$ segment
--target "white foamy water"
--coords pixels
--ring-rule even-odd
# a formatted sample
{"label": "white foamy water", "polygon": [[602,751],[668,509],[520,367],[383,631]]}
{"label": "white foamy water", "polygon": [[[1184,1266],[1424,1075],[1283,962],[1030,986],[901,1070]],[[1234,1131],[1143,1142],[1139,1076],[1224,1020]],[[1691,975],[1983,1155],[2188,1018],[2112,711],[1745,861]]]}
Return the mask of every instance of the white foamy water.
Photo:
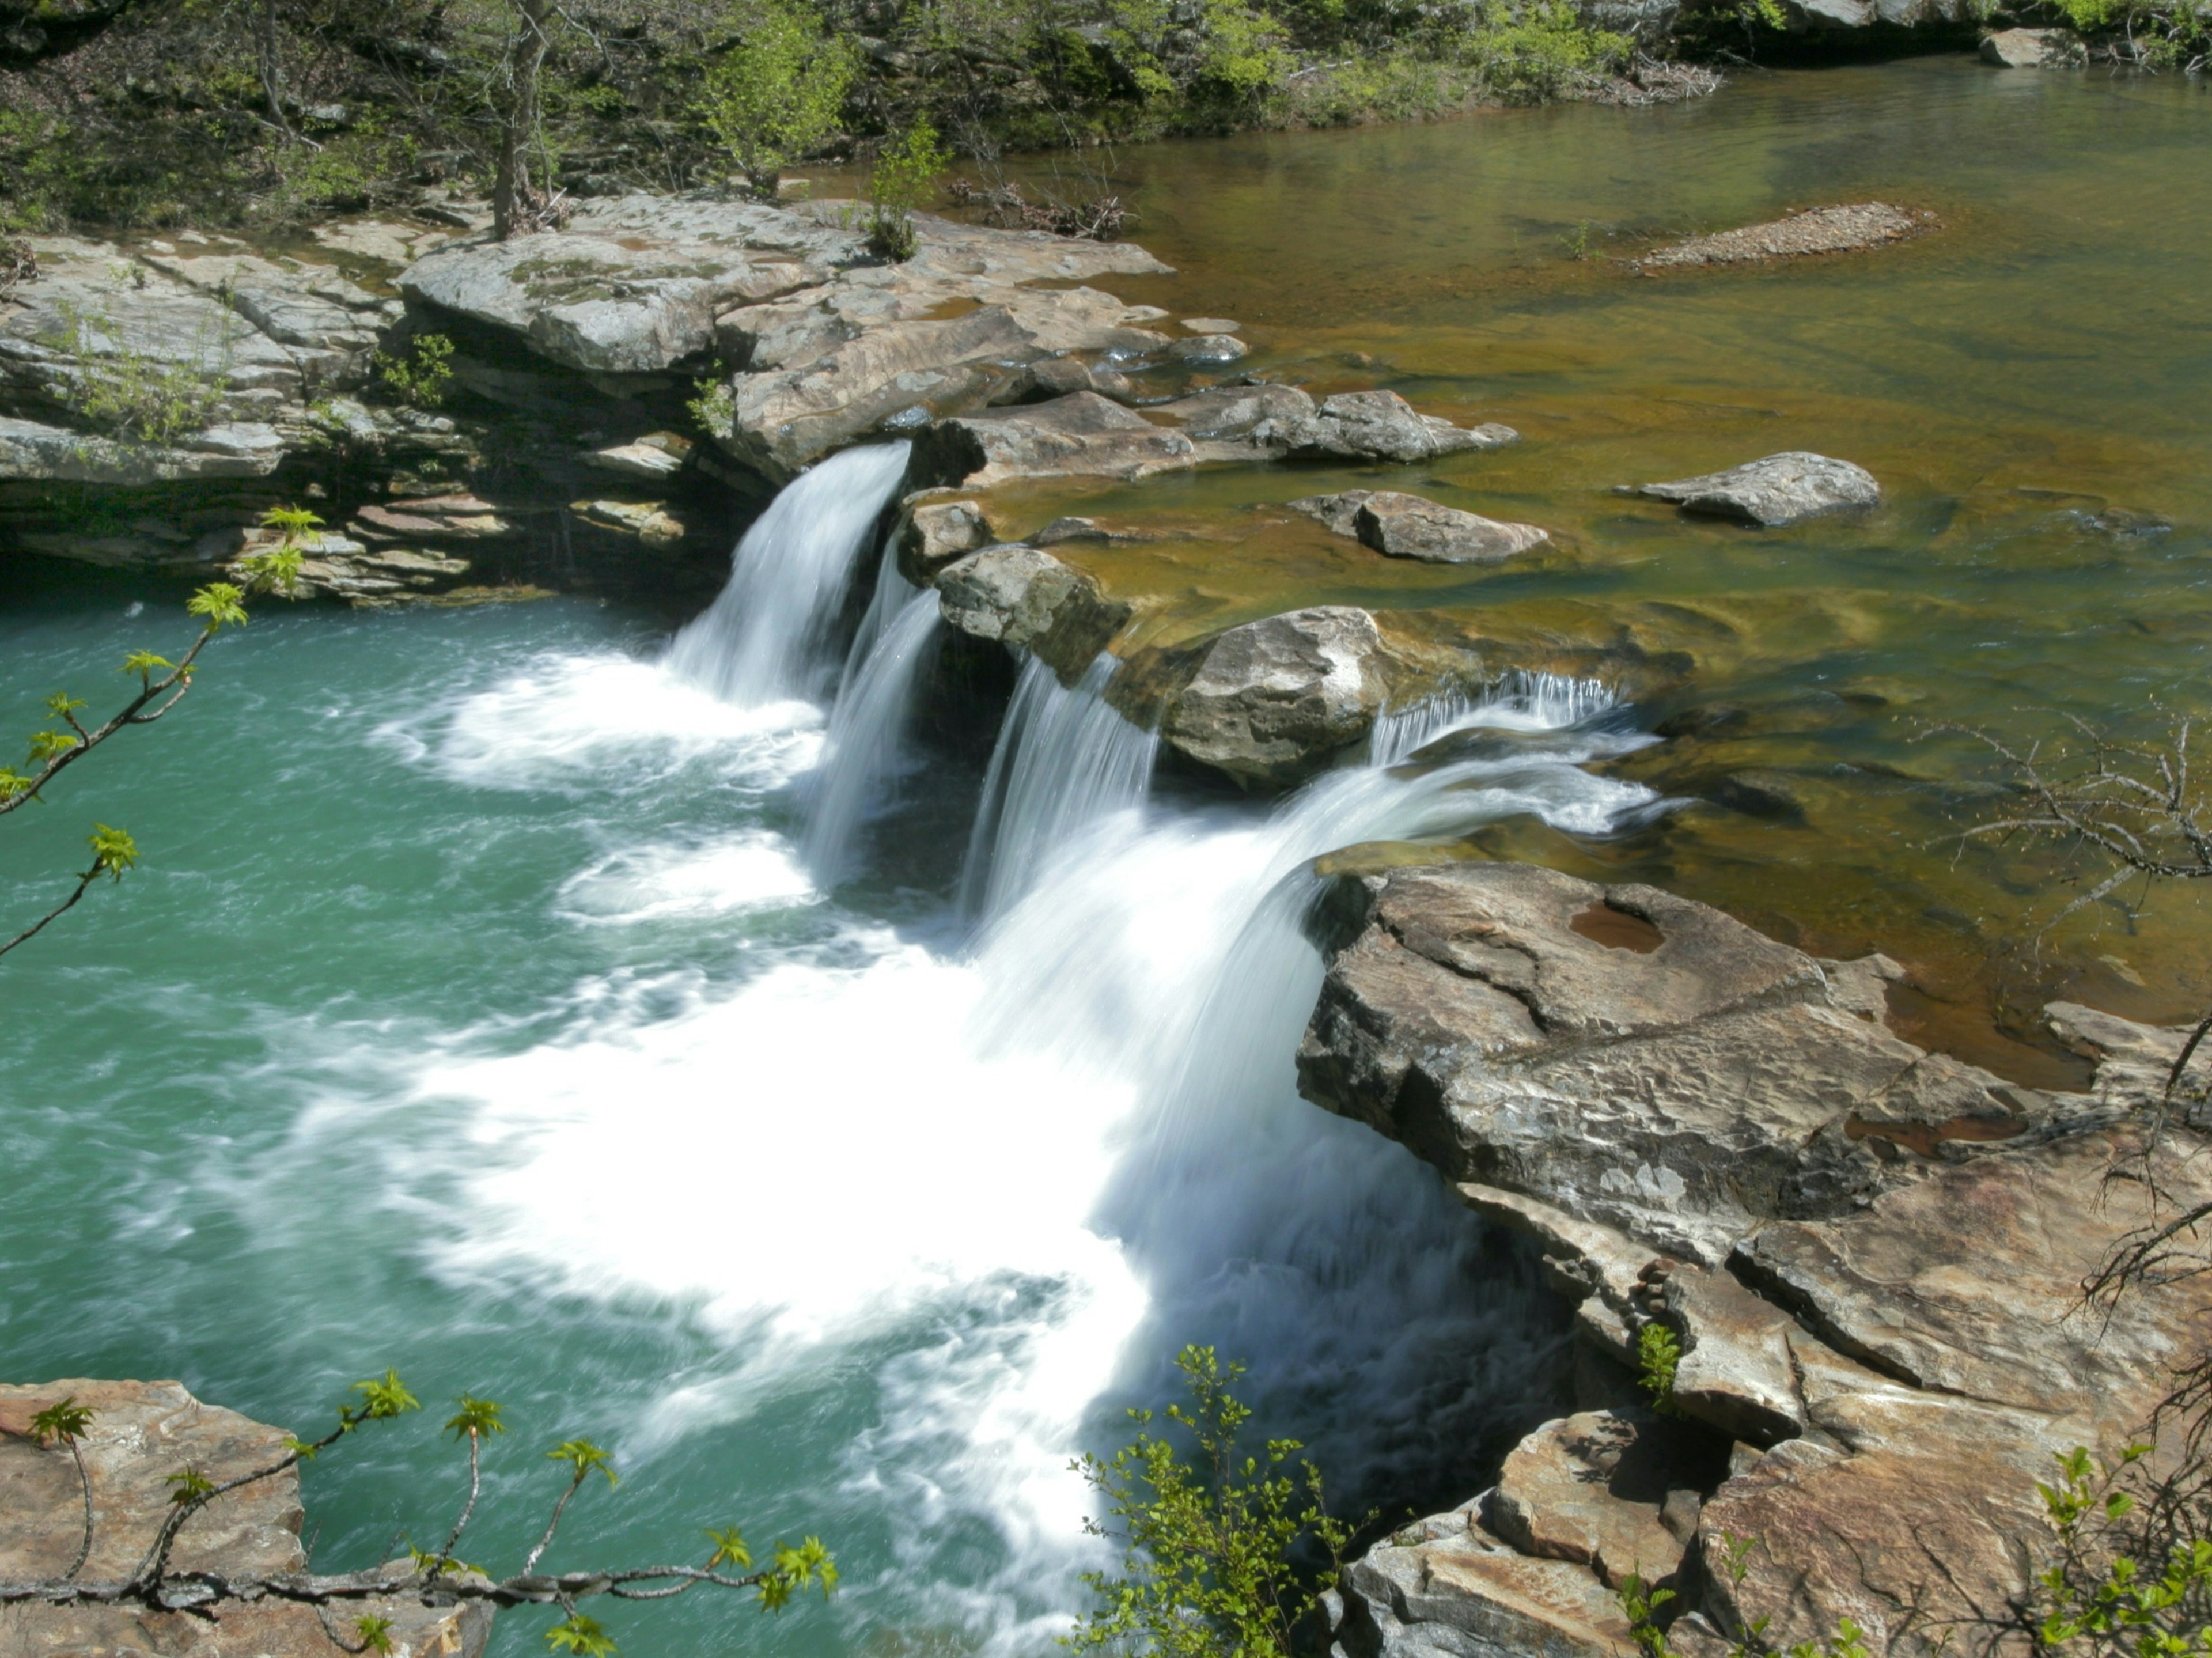
{"label": "white foamy water", "polygon": [[[1484,1263],[1481,1230],[1401,1149],[1297,1099],[1291,1060],[1322,969],[1300,926],[1319,891],[1312,859],[1349,843],[1455,832],[1514,812],[1600,832],[1653,802],[1641,786],[1592,776],[1580,763],[1649,740],[1589,724],[1610,701],[1595,688],[1534,677],[1393,717],[1372,747],[1400,762],[1334,771],[1270,811],[1146,800],[1155,743],[1103,704],[1109,658],[1071,690],[1031,664],[1009,709],[982,795],[969,876],[988,922],[980,936],[908,934],[822,899],[881,780],[894,774],[934,604],[884,580],[872,639],[852,652],[819,770],[793,791],[799,739],[821,743],[820,719],[700,697],[747,675],[679,648],[665,665],[558,661],[462,703],[423,758],[450,774],[509,786],[560,786],[568,768],[592,767],[617,796],[686,765],[705,768],[733,821],[689,839],[610,817],[603,852],[562,887],[557,907],[581,926],[791,916],[760,938],[735,981],[648,962],[578,987],[560,1035],[519,1048],[501,1032],[458,1033],[415,1060],[408,1104],[466,1149],[392,1152],[403,1181],[452,1184],[451,1219],[426,1246],[434,1272],[457,1283],[536,1285],[611,1305],[664,1307],[709,1336],[723,1360],[669,1386],[622,1447],[633,1458],[677,1454],[830,1373],[866,1373],[876,1414],[835,1451],[837,1511],[884,1529],[894,1559],[851,1595],[852,1616],[948,1625],[988,1652],[1033,1652],[1080,1602],[1086,1494],[1066,1462],[1095,1438],[1102,1400],[1158,1394],[1175,1350],[1196,1338],[1252,1361],[1260,1399],[1328,1400],[1330,1471],[1341,1481],[1403,1487],[1498,1418],[1540,1369],[1528,1318]],[[795,791],[814,813],[804,853],[782,829]],[[730,650],[751,649],[743,626],[718,626]]]}

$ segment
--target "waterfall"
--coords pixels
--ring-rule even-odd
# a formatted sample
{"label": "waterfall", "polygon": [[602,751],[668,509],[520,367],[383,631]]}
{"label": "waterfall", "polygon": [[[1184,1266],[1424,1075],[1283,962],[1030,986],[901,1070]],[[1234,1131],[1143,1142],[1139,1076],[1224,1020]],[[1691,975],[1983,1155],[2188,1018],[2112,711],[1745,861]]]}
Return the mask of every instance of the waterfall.
{"label": "waterfall", "polygon": [[878,561],[877,576],[870,604],[863,615],[848,653],[837,685],[840,697],[852,686],[874,648],[908,601],[921,590],[906,580],[897,567],[895,537],[887,536]]}
{"label": "waterfall", "polygon": [[1143,805],[1158,746],[1158,733],[1139,728],[1103,701],[1103,692],[1119,662],[1102,653],[1072,690],[1062,686],[1045,664],[1032,657],[1025,661],[989,763],[963,872],[963,911],[986,919],[1002,914],[1032,888],[1046,859],[1105,819]]}
{"label": "waterfall", "polygon": [[1371,764],[1393,765],[1454,730],[1467,727],[1552,731],[1576,726],[1617,706],[1616,694],[1603,682],[1517,669],[1507,671],[1477,696],[1458,690],[1442,692],[1409,708],[1387,712],[1378,718],[1368,745]]}
{"label": "waterfall", "polygon": [[916,590],[901,581],[909,597],[876,637],[857,671],[851,671],[832,712],[822,765],[816,781],[804,852],[805,862],[823,889],[842,878],[854,837],[878,785],[896,769],[901,742],[911,715],[914,689],[941,639],[939,603],[934,590]]}
{"label": "waterfall", "polygon": [[730,580],[710,608],[678,634],[665,659],[668,669],[728,701],[748,707],[788,701],[819,701],[836,662],[830,635],[849,586],[852,569],[883,509],[902,478],[909,445],[902,441],[848,449],[820,463],[786,487],[738,544]]}

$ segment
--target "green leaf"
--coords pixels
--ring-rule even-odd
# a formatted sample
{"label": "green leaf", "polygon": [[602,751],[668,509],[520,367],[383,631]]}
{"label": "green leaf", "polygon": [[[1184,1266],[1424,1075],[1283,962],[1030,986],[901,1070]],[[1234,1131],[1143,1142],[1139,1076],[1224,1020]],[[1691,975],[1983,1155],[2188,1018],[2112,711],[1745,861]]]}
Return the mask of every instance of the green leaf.
{"label": "green leaf", "polygon": [[420,1408],[419,1401],[409,1392],[394,1370],[388,1369],[382,1379],[371,1378],[355,1383],[350,1391],[363,1394],[363,1403],[349,1413],[350,1420],[385,1419]]}
{"label": "green leaf", "polygon": [[579,1484],[594,1469],[603,1473],[611,1488],[619,1483],[607,1452],[587,1441],[576,1439],[564,1442],[546,1455],[548,1459],[568,1462],[572,1468],[574,1480]]}
{"label": "green leaf", "polygon": [[140,855],[131,835],[125,830],[103,824],[94,823],[94,833],[87,838],[94,855],[93,873],[104,874],[117,881],[138,862]]}
{"label": "green leaf", "polygon": [[706,1533],[716,1546],[705,1568],[711,1571],[725,1563],[742,1570],[750,1569],[752,1558],[738,1529],[720,1530],[708,1528]]}
{"label": "green leaf", "polygon": [[391,1636],[392,1619],[374,1614],[363,1614],[353,1620],[353,1626],[361,1642],[362,1650],[387,1655],[394,1649],[394,1644]]}
{"label": "green leaf", "polygon": [[83,700],[72,697],[63,692],[56,692],[45,698],[45,708],[58,716],[65,716],[77,709],[87,706]]}
{"label": "green leaf", "polygon": [[42,768],[52,760],[83,746],[83,739],[72,732],[47,731],[34,733],[29,740],[29,763]]}
{"label": "green leaf", "polygon": [[457,1401],[459,1408],[455,1415],[445,1423],[445,1429],[458,1437],[478,1438],[505,1432],[505,1426],[501,1418],[501,1406],[495,1402],[475,1398],[465,1394]]}
{"label": "green leaf", "polygon": [[243,604],[244,595],[237,586],[227,582],[215,582],[200,588],[186,602],[187,613],[203,618],[210,631],[228,626],[246,624],[247,616]]}
{"label": "green leaf", "polygon": [[546,1639],[552,1649],[587,1658],[607,1658],[617,1650],[616,1644],[596,1620],[582,1613],[573,1613],[566,1621],[546,1632]]}
{"label": "green leaf", "polygon": [[173,1505],[183,1506],[212,1494],[216,1489],[214,1482],[194,1468],[188,1466],[181,1471],[167,1477],[166,1483],[172,1488],[170,1501]]}
{"label": "green leaf", "polygon": [[73,1394],[34,1413],[30,1420],[32,1436],[40,1442],[58,1441],[66,1445],[73,1443],[86,1432],[94,1413],[87,1407],[78,1405]]}
{"label": "green leaf", "polygon": [[123,664],[121,671],[128,674],[137,674],[143,677],[149,677],[155,671],[171,671],[175,665],[167,659],[149,652],[140,651],[132,653]]}

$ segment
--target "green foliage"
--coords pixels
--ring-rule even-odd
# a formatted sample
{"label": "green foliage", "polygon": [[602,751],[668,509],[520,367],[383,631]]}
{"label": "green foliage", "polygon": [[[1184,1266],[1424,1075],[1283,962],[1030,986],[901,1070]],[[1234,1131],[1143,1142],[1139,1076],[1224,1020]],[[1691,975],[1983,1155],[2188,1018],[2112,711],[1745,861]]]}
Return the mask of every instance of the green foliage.
{"label": "green foliage", "polygon": [[611,1490],[619,1481],[606,1451],[587,1441],[574,1439],[563,1442],[547,1454],[547,1459],[566,1462],[571,1467],[574,1482],[580,1484],[594,1469],[604,1473]]}
{"label": "green foliage", "polygon": [[754,191],[773,199],[782,168],[817,147],[837,129],[845,100],[859,71],[860,59],[849,41],[830,34],[814,11],[788,0],[753,0],[731,15],[738,40],[709,59],[693,109]]}
{"label": "green foliage", "polygon": [[93,872],[117,881],[140,860],[134,839],[125,830],[95,823],[94,833],[87,838],[94,853]]}
{"label": "green foliage", "polygon": [[478,1399],[465,1394],[457,1400],[458,1411],[444,1424],[445,1430],[458,1438],[465,1437],[474,1440],[504,1433],[505,1426],[501,1418],[501,1407],[497,1402]]}
{"label": "green foliage", "polygon": [[1190,1392],[1191,1404],[1170,1406],[1165,1416],[1193,1444],[1189,1461],[1170,1439],[1149,1432],[1152,1412],[1132,1411],[1139,1436],[1108,1461],[1087,1455],[1072,1466],[1108,1501],[1111,1521],[1086,1521],[1086,1531],[1125,1545],[1120,1572],[1085,1574],[1097,1604],[1063,1643],[1077,1651],[1125,1646],[1174,1658],[1257,1658],[1291,1652],[1293,1631],[1315,1602],[1320,1583],[1295,1563],[1293,1551],[1310,1542],[1340,1564],[1353,1528],[1326,1514],[1320,1473],[1296,1456],[1297,1441],[1268,1440],[1259,1455],[1239,1452],[1239,1434],[1251,1413],[1230,1391],[1244,1367],[1220,1364],[1212,1348],[1186,1347],[1176,1361]]}
{"label": "green foliage", "polygon": [[170,1502],[175,1506],[183,1506],[213,1495],[216,1490],[215,1483],[198,1470],[188,1466],[182,1470],[166,1478],[166,1482],[171,1488]]}
{"label": "green foliage", "polygon": [[117,343],[119,330],[111,319],[63,301],[58,307],[64,334],[52,343],[76,361],[76,378],[64,394],[70,408],[93,428],[126,440],[162,445],[207,427],[214,418],[223,395],[232,337],[225,307],[211,340],[204,328],[185,360],[162,361]]}
{"label": "green foliage", "polygon": [[762,1606],[768,1611],[781,1612],[799,1591],[818,1587],[826,1602],[834,1592],[840,1578],[831,1554],[817,1537],[809,1535],[797,1547],[779,1542],[775,1548],[774,1564],[763,1575],[758,1586]]}
{"label": "green foliage", "polygon": [[2212,1540],[2161,1525],[2141,1525],[2144,1507],[2125,1485],[2139,1476],[2151,1447],[2136,1443],[2124,1448],[2117,1462],[2100,1465],[2083,1447],[2060,1456],[2057,1480],[2038,1486],[2058,1544],[2056,1559],[2037,1579],[2043,1594],[2034,1638],[2040,1651],[2088,1658],[2201,1658],[2212,1654]]}
{"label": "green foliage", "polygon": [[210,633],[225,626],[243,626],[247,620],[242,590],[231,583],[217,582],[206,585],[194,592],[186,602],[187,613],[201,618]]}
{"label": "green foliage", "polygon": [[2193,67],[2201,70],[2212,49],[2212,7],[2199,0],[2048,0],[2052,10],[2066,23],[2085,35],[2109,40],[2117,54],[2154,70]]}
{"label": "green foliage", "polygon": [[1237,0],[1205,0],[1205,48],[1200,75],[1209,91],[1233,104],[1255,104],[1280,84],[1296,66],[1296,61],[1284,47],[1281,26],[1264,10],[1237,3]]}
{"label": "green foliage", "polygon": [[563,1622],[545,1632],[550,1648],[584,1658],[608,1658],[617,1650],[617,1645],[597,1620],[585,1614],[574,1612]]}
{"label": "green foliage", "polygon": [[1632,46],[1626,36],[1585,26],[1570,0],[1492,0],[1480,27],[1468,36],[1462,49],[1493,94],[1513,102],[1547,102],[1577,87],[1589,85],[1618,70],[1627,62]]}
{"label": "green foliage", "polygon": [[408,1390],[394,1370],[388,1369],[382,1378],[370,1378],[353,1384],[351,1390],[362,1395],[362,1404],[341,1409],[342,1426],[348,1430],[362,1421],[388,1419],[420,1408],[419,1400]]}
{"label": "green foliage", "polygon": [[888,143],[876,158],[869,176],[867,225],[870,249],[879,257],[896,263],[913,257],[919,244],[910,220],[910,211],[926,199],[951,160],[928,118],[923,116]]}
{"label": "green foliage", "polygon": [[373,1614],[363,1614],[353,1619],[353,1626],[362,1651],[371,1651],[380,1654],[390,1654],[395,1648],[391,1634],[392,1620]]}
{"label": "green foliage", "polygon": [[57,1441],[70,1445],[87,1432],[94,1414],[89,1408],[79,1405],[72,1394],[33,1414],[30,1424],[32,1436],[41,1443]]}
{"label": "green foliage", "polygon": [[752,1558],[739,1531],[735,1528],[722,1530],[709,1528],[705,1533],[716,1546],[707,1564],[707,1570],[713,1570],[726,1564],[742,1570],[750,1569]]}
{"label": "green foliage", "polygon": [[444,334],[433,332],[414,335],[405,351],[398,355],[378,351],[374,356],[380,383],[389,395],[404,405],[426,410],[442,407],[453,374],[451,362],[455,349],[453,340]]}
{"label": "green foliage", "polygon": [[701,428],[713,437],[727,440],[734,433],[736,416],[735,394],[727,379],[702,379],[694,383],[695,396],[686,402],[686,408]]}
{"label": "green foliage", "polygon": [[1638,1382],[1651,1400],[1653,1409],[1663,1414],[1678,1414],[1671,1397],[1681,1354],[1680,1340],[1671,1329],[1656,1321],[1646,1324],[1638,1334]]}
{"label": "green foliage", "polygon": [[1670,1658],[1670,1649],[1663,1629],[1656,1620],[1664,1607],[1676,1599],[1675,1590],[1654,1588],[1638,1574],[1632,1571],[1626,1575],[1616,1594],[1638,1649],[1647,1658]]}

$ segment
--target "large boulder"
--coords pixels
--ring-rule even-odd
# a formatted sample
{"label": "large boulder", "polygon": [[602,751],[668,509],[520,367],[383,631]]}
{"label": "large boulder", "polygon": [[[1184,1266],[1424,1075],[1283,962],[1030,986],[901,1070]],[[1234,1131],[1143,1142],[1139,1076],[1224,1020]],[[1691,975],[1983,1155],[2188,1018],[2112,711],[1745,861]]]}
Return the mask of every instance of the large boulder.
{"label": "large boulder", "polygon": [[1389,683],[1382,639],[1370,612],[1352,607],[1315,607],[1268,617],[1224,631],[1203,650],[1194,671],[1168,702],[1161,725],[1163,739],[1182,755],[1229,774],[1249,787],[1275,788],[1301,780],[1367,738],[1387,698]]}
{"label": "large boulder", "polygon": [[[93,1412],[90,1426],[79,1442],[94,1505],[92,1549],[76,1576],[88,1583],[127,1579],[171,1509],[170,1477],[186,1467],[218,1484],[283,1459],[289,1436],[234,1412],[203,1404],[179,1383],[66,1379],[35,1385],[0,1385],[0,1582],[58,1578],[68,1571],[82,1540],[83,1497],[76,1464],[68,1449],[29,1437],[30,1417],[67,1397]],[[166,1658],[227,1658],[240,1653],[273,1658],[328,1658],[334,1640],[313,1606],[272,1598],[223,1606],[218,1618],[148,1611],[143,1606],[18,1603],[0,1607],[0,1658],[48,1658],[55,1653],[160,1653]],[[306,1572],[297,1467],[226,1494],[186,1522],[176,1539],[173,1569],[245,1577]],[[418,1596],[401,1593],[344,1602],[343,1621],[366,1613],[388,1619],[394,1658],[478,1658],[493,1619],[488,1603],[426,1607]]]}
{"label": "large boulder", "polygon": [[1879,504],[1881,489],[1872,475],[1856,465],[1806,452],[1784,452],[1714,474],[1634,486],[1634,493],[1676,502],[1687,513],[1769,527],[1784,525],[1836,511],[1868,508]]}
{"label": "large boulder", "polygon": [[1094,579],[1043,550],[1021,543],[987,548],[945,567],[935,579],[941,611],[946,623],[970,636],[1030,651],[1069,683],[1075,682],[1132,616],[1129,605],[1106,598]]}
{"label": "large boulder", "polygon": [[1979,54],[1983,62],[1999,67],[2038,68],[2080,68],[2087,64],[2087,51],[2081,37],[2070,29],[2016,27],[1993,32],[1980,41]]}

